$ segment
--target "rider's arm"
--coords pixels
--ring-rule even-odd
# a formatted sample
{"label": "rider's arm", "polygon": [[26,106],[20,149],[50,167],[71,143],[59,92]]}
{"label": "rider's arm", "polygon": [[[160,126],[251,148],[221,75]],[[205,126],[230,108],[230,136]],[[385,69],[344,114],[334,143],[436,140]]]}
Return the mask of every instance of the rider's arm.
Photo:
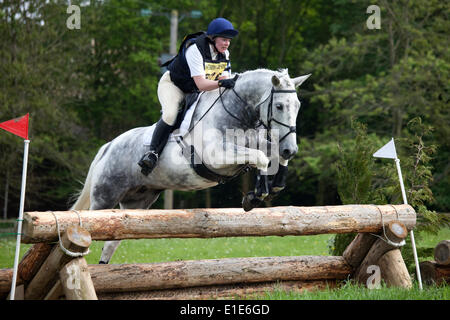
{"label": "rider's arm", "polygon": [[186,58],[190,71],[192,77],[197,87],[201,91],[208,91],[213,90],[218,88],[218,81],[210,80],[205,78],[205,72],[203,62],[203,58],[200,52],[196,46],[192,45],[187,49],[186,54]]}
{"label": "rider's arm", "polygon": [[198,75],[200,76],[196,76],[192,77],[197,87],[200,91],[208,91],[216,89],[220,86],[218,86],[218,81],[210,80],[206,79],[204,75]]}

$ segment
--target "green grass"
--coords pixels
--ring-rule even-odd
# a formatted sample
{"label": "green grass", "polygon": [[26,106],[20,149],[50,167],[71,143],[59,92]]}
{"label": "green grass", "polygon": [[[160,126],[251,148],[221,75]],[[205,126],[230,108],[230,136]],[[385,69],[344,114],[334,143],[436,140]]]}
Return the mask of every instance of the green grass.
{"label": "green grass", "polygon": [[[123,240],[110,262],[111,264],[163,262],[181,260],[213,259],[217,258],[236,257],[277,256],[310,255],[328,255],[327,242],[333,235],[318,235],[298,237],[294,236],[280,237],[242,237],[199,239],[157,239]],[[12,268],[15,250],[15,238],[7,238],[0,238],[0,268]],[[89,265],[98,263],[104,241],[94,241],[90,248],[90,253],[86,258]],[[21,244],[21,257],[31,245]]]}
{"label": "green grass", "polygon": [[[181,260],[214,259],[219,258],[236,257],[276,256],[311,255],[327,255],[327,240],[332,237],[328,235],[320,235],[309,237],[245,237],[223,238],[201,239],[165,239],[143,240],[124,240],[110,262],[115,264],[126,263],[136,263],[161,262]],[[88,263],[97,263],[101,252],[102,243],[96,243],[91,250],[93,254],[88,257]]]}
{"label": "green grass", "polygon": [[[158,239],[124,240],[110,262],[111,264],[160,262],[184,260],[213,259],[231,257],[282,256],[311,255],[329,255],[328,244],[333,235],[315,235],[317,236],[257,237],[244,237],[201,239]],[[373,290],[366,289],[351,283],[347,283],[342,288],[300,293],[276,290],[257,297],[257,299],[284,300],[298,299],[313,300],[380,300],[450,300],[450,286],[426,286],[422,292],[417,287],[417,283],[414,283],[414,288],[410,290],[395,288],[384,288]],[[15,237],[0,237],[0,268],[12,268],[15,250]],[[419,247],[433,247],[443,239],[450,239],[450,229],[442,229],[438,235],[425,234],[417,245]],[[94,264],[98,263],[103,245],[103,241],[94,241],[90,248],[91,252],[86,258],[89,264]],[[31,245],[21,244],[21,257]],[[433,257],[422,257],[420,261],[433,259]]]}
{"label": "green grass", "polygon": [[329,288],[325,290],[307,291],[300,293],[290,291],[277,290],[253,297],[251,299],[264,300],[450,300],[450,285],[432,286],[425,286],[424,290],[420,290],[417,282],[414,282],[412,289],[394,288],[389,288],[384,285],[379,289],[368,289],[359,285],[349,281],[339,288]]}

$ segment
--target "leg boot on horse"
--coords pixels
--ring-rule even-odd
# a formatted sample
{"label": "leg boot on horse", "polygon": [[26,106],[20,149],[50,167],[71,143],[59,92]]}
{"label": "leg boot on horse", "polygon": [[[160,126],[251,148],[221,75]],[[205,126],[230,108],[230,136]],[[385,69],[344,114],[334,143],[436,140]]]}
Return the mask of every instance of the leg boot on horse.
{"label": "leg boot on horse", "polygon": [[284,166],[280,164],[278,170],[276,174],[272,176],[262,175],[259,172],[256,178],[255,190],[250,192],[243,198],[242,205],[245,211],[249,211],[256,207],[260,206],[263,201],[270,201],[278,195],[286,186],[286,182],[288,170],[288,165]]}
{"label": "leg boot on horse", "polygon": [[256,207],[260,205],[269,194],[269,190],[268,175],[262,175],[259,170],[256,176],[255,187],[254,191],[249,191],[242,201],[242,206],[245,211],[249,211]]}

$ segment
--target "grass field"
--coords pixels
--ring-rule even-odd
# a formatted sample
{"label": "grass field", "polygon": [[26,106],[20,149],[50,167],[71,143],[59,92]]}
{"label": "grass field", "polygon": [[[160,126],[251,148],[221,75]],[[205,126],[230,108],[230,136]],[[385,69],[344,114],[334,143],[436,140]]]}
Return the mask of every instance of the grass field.
{"label": "grass field", "polygon": [[[216,238],[208,239],[161,239],[127,240],[122,241],[111,261],[112,264],[161,262],[180,260],[209,259],[233,257],[280,256],[303,255],[329,255],[329,243],[334,235],[316,235],[318,236],[256,237]],[[419,290],[416,281],[413,290],[383,288],[376,290],[369,290],[350,283],[338,290],[330,290],[300,294],[288,292],[277,291],[258,297],[258,299],[316,299],[325,300],[329,299],[346,300],[376,300],[380,299],[391,300],[413,300],[417,299],[424,300],[450,300],[450,286],[437,287],[433,286],[425,287],[424,291]],[[13,268],[15,237],[8,237],[0,237],[0,268]],[[420,243],[416,243],[418,247],[433,247],[440,241],[444,239],[450,239],[450,229],[444,229],[437,235],[425,235]],[[103,242],[95,241],[91,246],[91,252],[86,258],[89,264],[98,264]],[[21,257],[30,246],[22,244],[21,249]],[[426,260],[433,260],[433,257],[421,257],[421,261]]]}

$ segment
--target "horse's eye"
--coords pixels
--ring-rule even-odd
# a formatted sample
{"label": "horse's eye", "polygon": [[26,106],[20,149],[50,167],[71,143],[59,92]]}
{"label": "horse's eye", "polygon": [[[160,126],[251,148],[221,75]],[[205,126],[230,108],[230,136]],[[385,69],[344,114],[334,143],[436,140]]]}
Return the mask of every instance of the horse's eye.
{"label": "horse's eye", "polygon": [[283,110],[283,105],[281,104],[276,104],[276,108],[279,110]]}

